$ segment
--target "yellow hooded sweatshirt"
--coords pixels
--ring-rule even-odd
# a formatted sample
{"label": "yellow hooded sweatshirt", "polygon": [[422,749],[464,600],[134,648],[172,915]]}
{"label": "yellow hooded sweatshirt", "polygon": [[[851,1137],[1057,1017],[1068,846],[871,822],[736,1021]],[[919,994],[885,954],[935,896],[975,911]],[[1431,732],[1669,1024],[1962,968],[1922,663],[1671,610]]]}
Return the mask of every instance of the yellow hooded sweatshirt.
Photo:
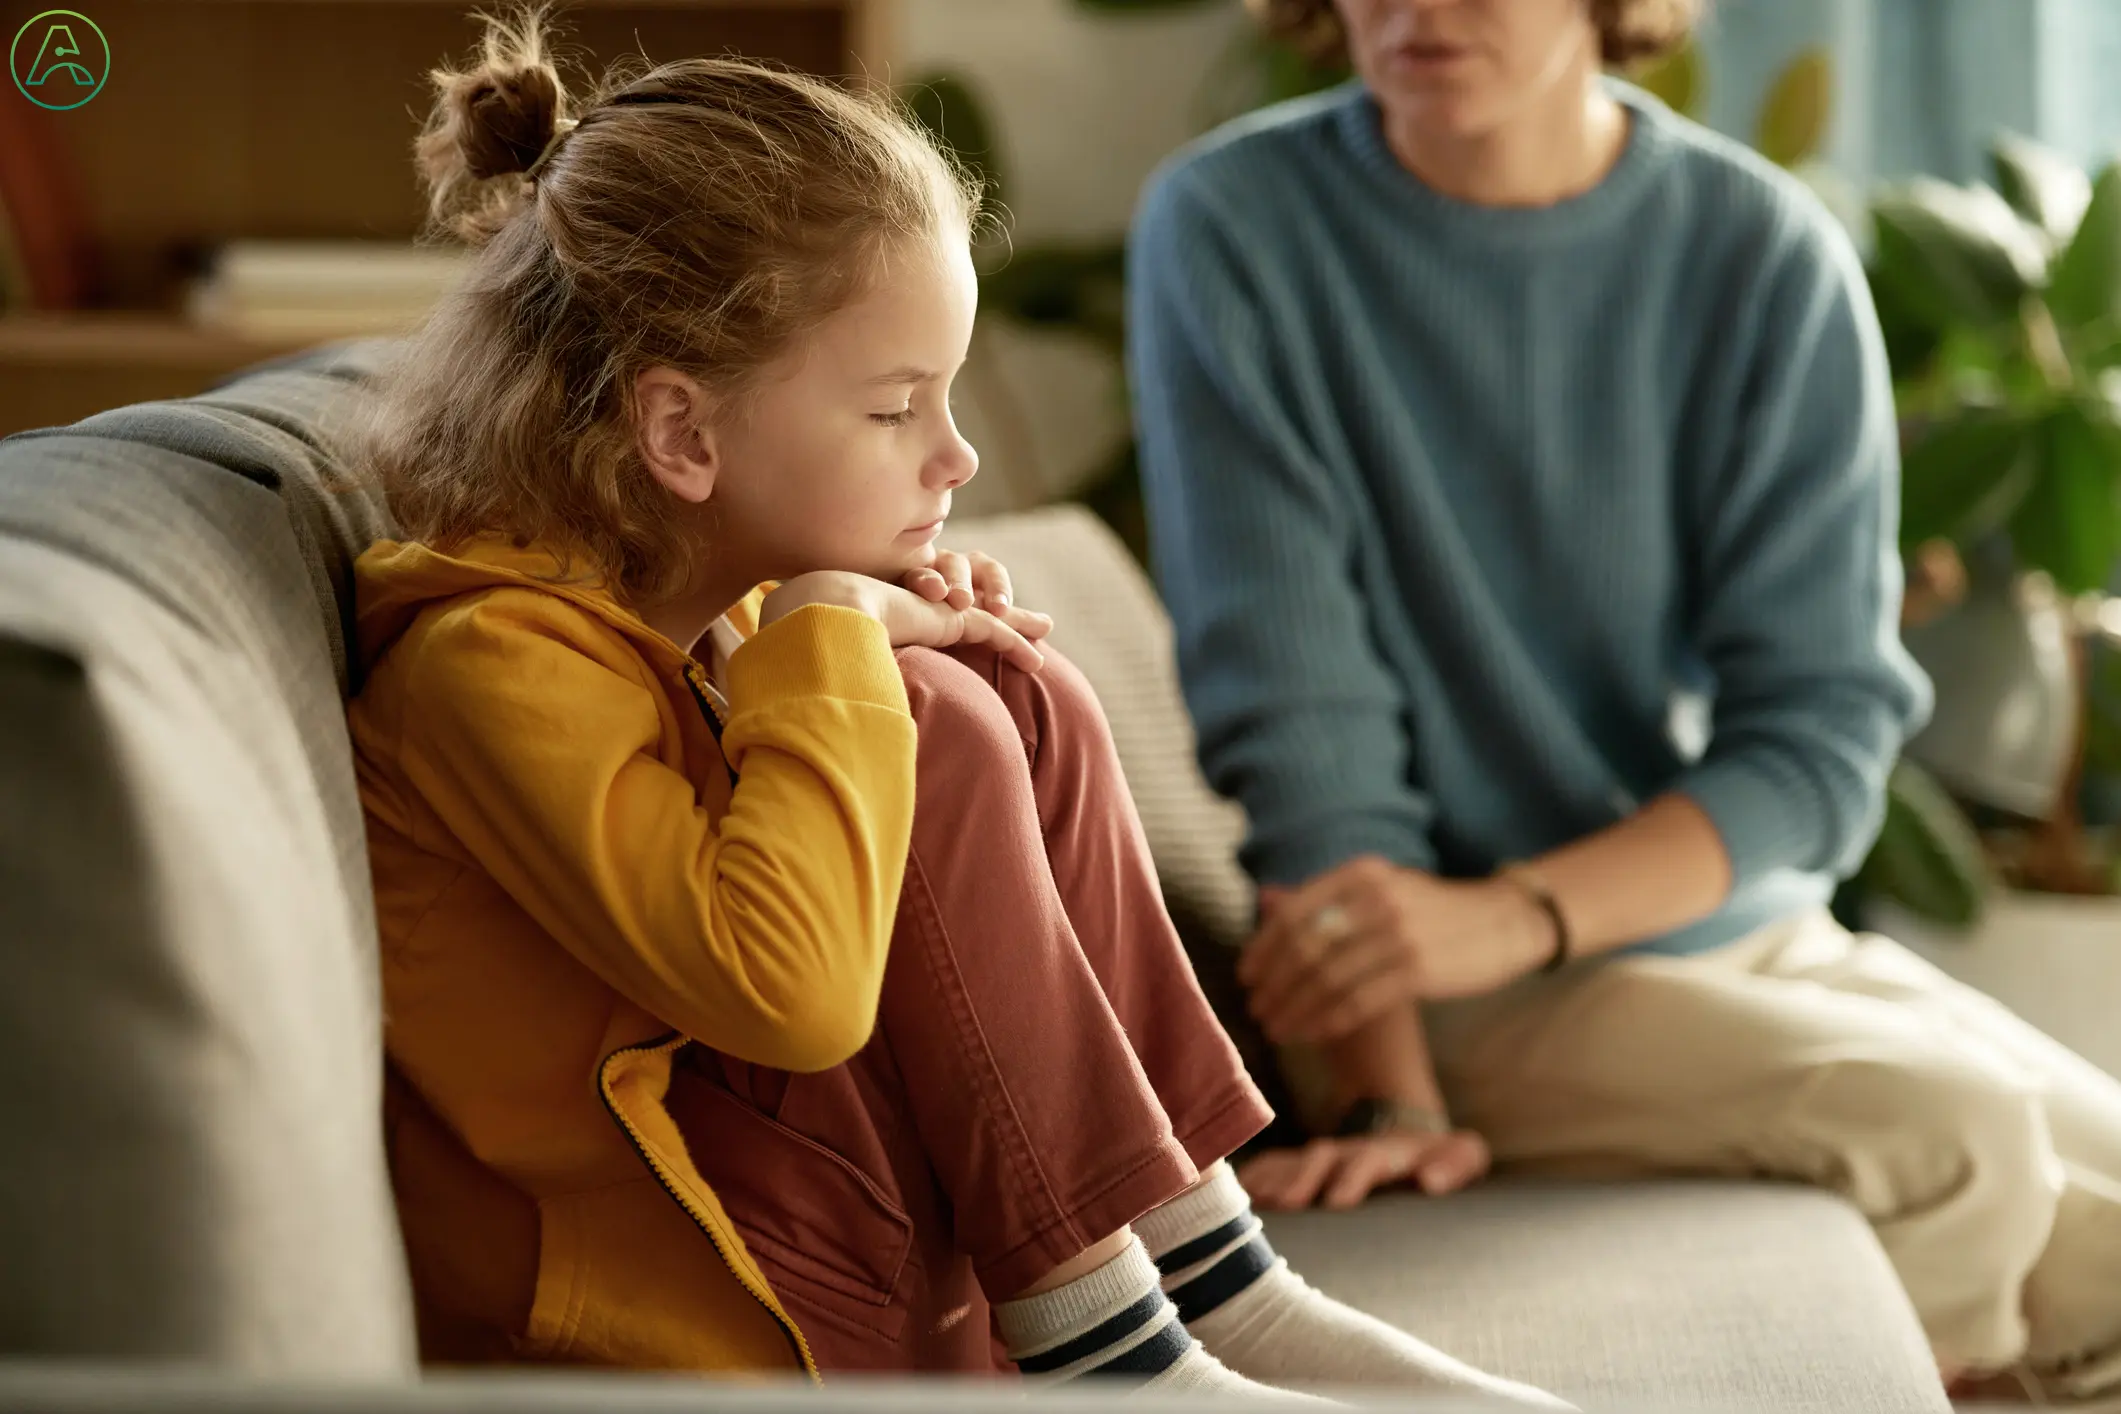
{"label": "yellow hooded sweatshirt", "polygon": [[429,1360],[539,1360],[696,1370],[799,1368],[816,1374],[807,1346],[694,1165],[664,1103],[675,1050],[690,1040],[768,1067],[811,1072],[846,1061],[870,1037],[911,834],[916,740],[903,683],[882,625],[853,609],[812,604],[756,631],[762,588],[727,616],[744,640],[725,664],[726,722],[705,668],[594,582],[561,583],[550,552],[481,539],[449,556],[415,543],[379,542],[356,563],[358,636],[368,676],[349,713],[378,905],[389,1076],[385,1100],[392,1170]]}

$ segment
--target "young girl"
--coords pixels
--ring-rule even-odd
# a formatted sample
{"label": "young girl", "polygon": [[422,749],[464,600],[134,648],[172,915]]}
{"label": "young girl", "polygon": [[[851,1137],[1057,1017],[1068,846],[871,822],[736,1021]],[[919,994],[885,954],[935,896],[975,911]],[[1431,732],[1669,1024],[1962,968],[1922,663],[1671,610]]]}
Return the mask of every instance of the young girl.
{"label": "young girl", "polygon": [[1166,916],[1102,716],[1078,672],[1038,644],[1050,622],[1014,604],[1002,566],[934,543],[977,458],[953,426],[948,396],[973,326],[975,190],[885,101],[737,60],[690,60],[611,80],[577,109],[563,93],[534,16],[489,24],[481,63],[435,74],[440,99],[419,148],[436,223],[483,248],[467,278],[377,385],[360,446],[406,536],[374,546],[356,566],[365,685],[351,712],[382,927],[393,1166],[428,1356],[703,1369],[990,1370],[1130,1376],[1145,1388],[1263,1392],[1262,1382],[1459,1386],[1547,1404],[1314,1292],[1275,1258],[1222,1158],[1269,1117],[1195,985]]}

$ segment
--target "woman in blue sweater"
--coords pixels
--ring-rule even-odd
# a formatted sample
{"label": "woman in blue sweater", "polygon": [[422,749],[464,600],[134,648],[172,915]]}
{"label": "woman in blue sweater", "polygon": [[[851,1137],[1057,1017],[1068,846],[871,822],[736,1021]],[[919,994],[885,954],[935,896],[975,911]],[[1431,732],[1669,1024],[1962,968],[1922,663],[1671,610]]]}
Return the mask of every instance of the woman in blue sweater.
{"label": "woman in blue sweater", "polygon": [[1852,244],[1799,183],[1600,71],[1678,44],[1694,20],[1695,0],[1263,0],[1265,22],[1299,42],[1346,47],[1357,81],[1232,123],[1178,156],[1151,182],[1132,237],[1131,353],[1155,554],[1209,779],[1249,811],[1245,864],[1261,887],[1261,924],[1240,969],[1272,1038],[1324,1046],[1346,1111],[1340,1137],[1257,1159],[1243,1177],[1261,1203],[1346,1205],[1398,1179],[1448,1192],[1498,1160],[1579,1171],[1764,1173],[1836,1187],[1868,1214],[1914,1299],[1948,1379],[2020,1374],[2051,1393],[2087,1393],[2121,1377],[2121,1085],[1887,940],[1842,930],[1825,904],[1874,838],[1888,766],[1930,708],[1929,686],[1898,643],[1897,433],[1883,345]]}

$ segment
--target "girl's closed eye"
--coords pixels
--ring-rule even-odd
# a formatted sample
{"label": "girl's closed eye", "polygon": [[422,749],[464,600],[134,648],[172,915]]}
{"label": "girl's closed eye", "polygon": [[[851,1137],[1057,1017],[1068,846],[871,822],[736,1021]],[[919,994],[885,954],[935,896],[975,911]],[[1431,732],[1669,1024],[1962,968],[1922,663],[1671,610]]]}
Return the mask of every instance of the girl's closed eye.
{"label": "girl's closed eye", "polygon": [[881,425],[889,427],[903,426],[913,420],[916,414],[914,407],[910,406],[893,412],[871,414],[871,419]]}

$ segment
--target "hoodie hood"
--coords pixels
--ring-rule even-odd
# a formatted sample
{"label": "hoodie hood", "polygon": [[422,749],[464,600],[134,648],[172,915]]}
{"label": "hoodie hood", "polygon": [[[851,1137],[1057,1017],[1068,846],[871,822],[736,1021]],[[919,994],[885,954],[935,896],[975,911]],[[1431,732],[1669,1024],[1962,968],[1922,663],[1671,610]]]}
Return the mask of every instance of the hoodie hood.
{"label": "hoodie hood", "polygon": [[[577,559],[570,563],[544,544],[518,546],[504,537],[480,537],[468,541],[449,554],[418,542],[378,541],[360,556],[356,565],[356,634],[362,663],[373,663],[408,630],[427,606],[501,587],[525,587],[555,594],[591,613],[628,639],[651,662],[681,673],[691,655],[620,602],[604,576]],[[753,590],[726,616],[745,638],[756,631],[760,603],[770,585]]]}

